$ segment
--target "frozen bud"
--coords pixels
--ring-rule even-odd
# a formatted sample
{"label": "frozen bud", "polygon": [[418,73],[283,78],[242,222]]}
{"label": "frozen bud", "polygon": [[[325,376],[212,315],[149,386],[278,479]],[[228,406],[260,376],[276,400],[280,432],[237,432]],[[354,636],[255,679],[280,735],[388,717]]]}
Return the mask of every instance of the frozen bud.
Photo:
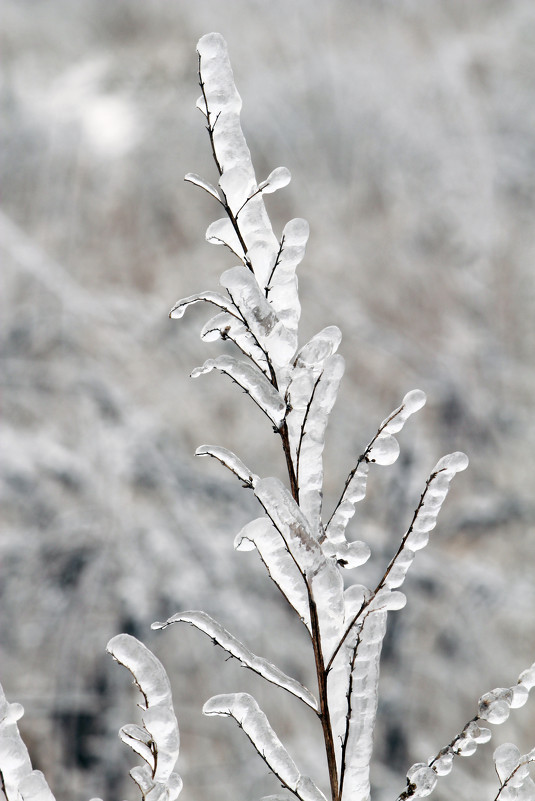
{"label": "frozen bud", "polygon": [[468,757],[475,753],[477,749],[477,744],[475,740],[464,732],[462,735],[458,737],[456,741],[454,746],[454,750],[460,755],[464,757]]}
{"label": "frozen bud", "polygon": [[519,683],[511,688],[513,695],[511,703],[511,708],[520,708],[527,702],[529,694],[529,690],[523,683]]}
{"label": "frozen bud", "polygon": [[413,789],[412,795],[417,798],[426,797],[432,793],[437,783],[437,773],[430,767],[422,763],[416,763],[411,767],[407,773],[407,777]]}
{"label": "frozen bud", "polygon": [[528,691],[532,689],[535,685],[535,662],[531,667],[522,672],[519,677],[518,681],[526,687]]}
{"label": "frozen bud", "polygon": [[439,752],[438,758],[434,761],[433,767],[437,774],[437,775],[442,776],[449,774],[452,769],[454,756],[454,752],[451,746],[447,746]]}
{"label": "frozen bud", "polygon": [[391,435],[387,433],[378,436],[368,454],[368,460],[376,463],[380,465],[391,465],[397,460],[400,450],[399,442]]}
{"label": "frozen bud", "polygon": [[506,743],[501,745],[494,751],[493,758],[495,763],[496,771],[503,784],[518,766],[520,761],[520,751],[513,743]]}
{"label": "frozen bud", "polygon": [[498,688],[485,694],[479,699],[478,712],[480,718],[494,724],[502,724],[509,716],[511,703],[513,698],[513,694],[510,688]]}

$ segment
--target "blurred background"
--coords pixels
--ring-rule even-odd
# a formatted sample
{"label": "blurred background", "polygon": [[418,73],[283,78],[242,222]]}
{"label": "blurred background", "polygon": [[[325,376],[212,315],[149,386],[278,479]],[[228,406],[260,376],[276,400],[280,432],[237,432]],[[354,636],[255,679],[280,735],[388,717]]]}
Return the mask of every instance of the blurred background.
{"label": "blurred background", "polygon": [[[351,534],[371,543],[372,563],[347,579],[376,582],[409,522],[428,474],[443,453],[466,450],[471,468],[456,479],[428,548],[418,555],[407,582],[408,606],[392,616],[384,652],[373,780],[375,801],[392,801],[405,785],[405,770],[445,746],[474,714],[478,696],[496,686],[509,686],[535,658],[534,348],[535,344],[535,7],[531,0],[398,0],[206,0],[199,2],[152,0],[2,0],[1,53],[1,416],[0,675],[7,697],[26,706],[21,728],[35,766],[44,770],[58,800],[138,798],[127,769],[135,763],[115,732],[137,717],[129,674],[103,653],[109,637],[124,630],[140,637],[162,659],[171,678],[182,737],[181,761],[185,800],[253,798],[279,790],[241,732],[228,720],[202,718],[201,704],[215,692],[246,690],[255,695],[300,766],[325,787],[318,727],[290,696],[265,687],[189,626],[151,633],[150,623],[183,609],[206,609],[256,651],[315,689],[308,643],[251,554],[233,554],[233,536],[258,512],[249,495],[212,460],[194,460],[194,448],[204,442],[228,446],[258,473],[284,475],[277,440],[255,406],[220,376],[189,380],[191,369],[220,351],[197,336],[210,311],[194,308],[180,323],[167,318],[177,298],[218,286],[218,276],[234,263],[227,252],[204,243],[204,228],[220,214],[207,195],[182,181],[188,170],[216,180],[197,100],[196,41],[214,29],[225,35],[244,107],[242,121],[260,181],[279,164],[291,168],[292,185],[266,200],[277,234],[291,217],[304,216],[312,227],[307,256],[299,269],[302,307],[301,342],[329,323],[341,326],[347,371],[327,435],[325,508],[330,511],[348,472],[382,420],[411,388],[425,389],[429,403],[400,434],[402,456],[395,467],[372,470],[368,497],[351,524]],[[498,789],[490,758],[496,744],[514,738],[523,753],[535,745],[534,698],[469,759],[461,760],[433,794],[437,801],[493,798]]]}

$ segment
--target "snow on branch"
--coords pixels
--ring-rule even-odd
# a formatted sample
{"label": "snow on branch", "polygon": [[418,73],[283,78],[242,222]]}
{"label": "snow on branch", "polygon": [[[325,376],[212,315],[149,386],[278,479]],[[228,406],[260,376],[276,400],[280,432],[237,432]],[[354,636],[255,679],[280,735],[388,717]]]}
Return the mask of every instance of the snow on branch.
{"label": "snow on branch", "polygon": [[170,684],[166,673],[161,663],[150,650],[135,638],[127,634],[120,634],[108,641],[107,650],[114,659],[127,668],[131,673],[137,686],[143,697],[143,703],[139,704],[142,711],[142,728],[136,724],[129,724],[122,727],[119,733],[121,740],[141,756],[146,765],[134,767],[129,773],[140,789],[144,801],[174,801],[178,796],[182,788],[182,780],[178,774],[173,772],[178,756],[180,743],[178,726],[173,707]]}
{"label": "snow on branch", "polygon": [[315,711],[317,711],[317,702],[313,695],[299,682],[283,673],[280,669],[265,659],[254,654],[220,624],[203,611],[187,611],[173,615],[164,623],[157,622],[152,624],[152,629],[164,629],[173,623],[182,622],[189,623],[205,633],[228,653],[240,661],[243,666],[248,668],[270,682],[289,692],[302,700]]}
{"label": "snow on branch", "polygon": [[281,783],[286,788],[302,801],[326,801],[325,797],[308,776],[302,775],[294,762],[271,727],[266,716],[259,707],[254,698],[246,693],[216,695],[206,702],[203,708],[204,715],[216,715],[232,717],[244,731],[258,753]]}

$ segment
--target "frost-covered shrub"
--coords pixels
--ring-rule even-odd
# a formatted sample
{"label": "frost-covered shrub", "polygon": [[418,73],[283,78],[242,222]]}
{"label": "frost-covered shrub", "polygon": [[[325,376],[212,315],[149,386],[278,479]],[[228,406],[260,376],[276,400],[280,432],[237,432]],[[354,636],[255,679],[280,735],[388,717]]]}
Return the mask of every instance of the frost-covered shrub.
{"label": "frost-covered shrub", "polygon": [[[396,436],[411,416],[425,405],[425,394],[418,389],[407,393],[399,406],[386,417],[350,471],[333,511],[324,514],[322,457],[326,428],[344,371],[344,360],[337,352],[342,336],[337,326],[328,326],[301,347],[298,341],[299,304],[296,270],[305,253],[309,227],[302,218],[289,221],[278,240],[272,228],[262,197],[288,185],[291,173],[284,167],[275,168],[264,181],[257,182],[240,123],[241,100],[235,87],[224,41],[217,33],[201,38],[198,47],[201,94],[197,106],[204,115],[218,177],[217,186],[190,172],[185,179],[201,188],[216,201],[225,215],[208,226],[207,241],[227,246],[240,263],[221,275],[223,292],[205,291],[177,301],[169,316],[180,319],[190,305],[203,302],[215,306],[218,311],[201,330],[203,340],[230,340],[238,354],[210,358],[191,374],[195,378],[214,370],[225,374],[254,400],[279,438],[288,474],[287,482],[257,475],[227,448],[203,444],[196,452],[219,460],[257,498],[262,514],[237,533],[236,550],[256,550],[268,573],[308,633],[317,682],[313,691],[252,651],[204,611],[183,611],[152,627],[160,630],[180,621],[195,626],[252,672],[299,699],[315,718],[325,754],[331,801],[368,801],[371,792],[370,769],[378,694],[379,664],[389,613],[402,609],[407,601],[400,589],[417,552],[426,546],[454,476],[469,465],[465,454],[457,452],[442,457],[431,471],[408,527],[376,587],[366,587],[352,577],[371,555],[369,544],[348,538],[347,527],[364,495],[372,465],[392,465],[400,454]],[[179,750],[179,735],[168,678],[159,660],[136,638],[122,633],[108,643],[108,652],[131,672],[141,695],[142,724],[123,725],[119,735],[145,762],[130,772],[144,799],[175,801],[182,788],[182,780],[174,770]],[[504,723],[511,709],[523,706],[535,681],[535,664],[512,687],[494,689],[480,698],[475,715],[438,754],[409,768],[397,801],[430,796],[441,777],[451,772],[456,756],[468,757],[492,737],[486,725]],[[303,775],[252,696],[242,692],[214,696],[204,704],[203,714],[233,717],[285,791],[301,801],[325,801],[324,777]],[[0,689],[0,799],[49,801],[53,796],[41,772],[33,769],[16,724],[23,712],[21,705],[8,703]],[[495,799],[535,799],[535,785],[528,772],[535,751],[522,755],[516,746],[507,743],[496,748],[494,759],[499,785]]]}

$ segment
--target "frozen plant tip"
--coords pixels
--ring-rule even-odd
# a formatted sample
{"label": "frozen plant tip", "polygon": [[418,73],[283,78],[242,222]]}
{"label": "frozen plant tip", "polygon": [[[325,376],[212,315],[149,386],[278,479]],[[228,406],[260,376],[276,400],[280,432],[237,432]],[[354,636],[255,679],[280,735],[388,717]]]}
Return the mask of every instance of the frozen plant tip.
{"label": "frozen plant tip", "polygon": [[[344,371],[344,359],[338,352],[342,334],[335,325],[323,329],[301,348],[298,344],[299,304],[296,269],[304,256],[309,226],[302,218],[288,221],[280,238],[275,237],[262,196],[287,185],[291,176],[286,168],[275,168],[265,181],[257,182],[240,123],[241,98],[236,90],[224,40],[219,34],[208,34],[198,44],[200,95],[197,105],[204,117],[217,173],[217,186],[190,172],[185,178],[215,199],[226,215],[209,226],[205,237],[209,243],[225,245],[240,261],[221,275],[222,293],[207,291],[177,301],[169,316],[179,319],[190,305],[203,301],[216,307],[218,313],[205,324],[200,335],[204,341],[232,340],[238,354],[213,357],[191,373],[195,378],[215,369],[228,377],[250,396],[279,435],[288,473],[288,485],[275,478],[260,478],[232,452],[219,446],[202,445],[196,454],[213,456],[255,494],[264,514],[244,527],[234,540],[237,550],[256,549],[269,575],[308,631],[317,680],[316,695],[261,657],[255,655],[213,619],[201,612],[180,612],[154,628],[166,628],[170,623],[187,622],[202,630],[243,665],[296,696],[316,713],[322,737],[332,801],[367,801],[370,797],[370,766],[377,700],[380,655],[386,630],[388,612],[401,609],[407,601],[400,589],[417,552],[426,546],[454,475],[468,466],[467,456],[459,452],[446,455],[432,469],[408,528],[375,589],[347,580],[348,570],[360,567],[370,558],[369,544],[348,538],[346,530],[358,503],[364,499],[371,465],[393,465],[399,454],[397,435],[411,416],[424,406],[426,398],[422,390],[411,390],[378,427],[377,432],[351,469],[334,510],[326,517],[323,508],[323,452],[326,429]],[[301,801],[322,798],[319,779],[304,778],[253,698],[246,693],[212,697],[204,706],[204,714],[229,716],[236,721],[283,787]],[[496,691],[480,701],[479,713],[448,746],[427,764],[413,765],[407,776],[407,788],[398,799],[429,796],[439,777],[449,772],[456,754],[467,756],[490,737],[489,730],[478,725],[480,721],[500,722],[527,692],[520,683],[516,690]]]}

